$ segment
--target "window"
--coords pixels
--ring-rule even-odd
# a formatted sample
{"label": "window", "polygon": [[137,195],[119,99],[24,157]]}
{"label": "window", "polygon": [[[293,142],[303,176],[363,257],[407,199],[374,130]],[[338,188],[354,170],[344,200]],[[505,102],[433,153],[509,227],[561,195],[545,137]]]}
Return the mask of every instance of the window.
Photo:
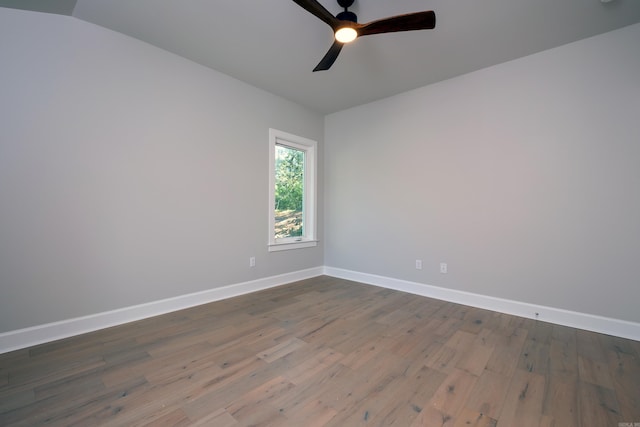
{"label": "window", "polygon": [[269,181],[269,251],[275,251],[317,246],[315,221],[316,207],[316,141],[314,141],[270,128],[269,133],[270,154]]}

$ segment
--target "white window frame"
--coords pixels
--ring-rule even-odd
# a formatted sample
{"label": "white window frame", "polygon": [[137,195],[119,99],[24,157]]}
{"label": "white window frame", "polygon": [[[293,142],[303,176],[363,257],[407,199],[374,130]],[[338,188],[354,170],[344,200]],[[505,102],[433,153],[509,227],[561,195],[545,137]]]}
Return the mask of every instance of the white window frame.
{"label": "white window frame", "polygon": [[[317,141],[295,135],[275,129],[269,129],[269,231],[268,248],[269,252],[312,247],[317,246],[316,222],[316,173],[317,165],[316,161]],[[276,145],[281,145],[305,152],[303,204],[303,236],[275,239],[275,153]]]}

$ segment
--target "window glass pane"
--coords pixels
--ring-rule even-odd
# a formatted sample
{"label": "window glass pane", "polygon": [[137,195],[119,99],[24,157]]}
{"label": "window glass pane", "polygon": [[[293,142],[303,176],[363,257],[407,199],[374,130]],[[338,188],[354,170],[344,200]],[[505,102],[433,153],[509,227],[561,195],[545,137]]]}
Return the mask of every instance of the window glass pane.
{"label": "window glass pane", "polygon": [[275,149],[275,239],[294,237],[300,237],[304,235],[303,213],[304,199],[304,177],[305,155],[304,151],[281,145],[276,144]]}

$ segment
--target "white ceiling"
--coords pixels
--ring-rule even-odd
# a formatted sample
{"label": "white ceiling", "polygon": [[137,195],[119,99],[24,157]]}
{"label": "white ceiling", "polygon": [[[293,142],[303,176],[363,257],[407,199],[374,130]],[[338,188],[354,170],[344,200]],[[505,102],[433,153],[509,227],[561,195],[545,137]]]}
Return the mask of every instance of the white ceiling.
{"label": "white ceiling", "polygon": [[[290,0],[108,0],[77,0],[74,8],[72,0],[0,0],[0,5],[29,4],[28,8],[66,14],[66,7],[76,17],[134,37],[224,73],[324,114],[348,108],[618,28],[640,22],[640,0],[617,0],[607,3],[596,0],[357,0],[351,10],[357,13],[359,22],[365,22],[393,15],[428,10],[435,10],[437,23],[433,30],[366,36],[345,47],[330,71],[311,72],[332,43],[332,33],[327,25]],[[334,15],[342,10],[335,0],[319,0]],[[56,3],[65,4],[61,10],[46,10]]]}

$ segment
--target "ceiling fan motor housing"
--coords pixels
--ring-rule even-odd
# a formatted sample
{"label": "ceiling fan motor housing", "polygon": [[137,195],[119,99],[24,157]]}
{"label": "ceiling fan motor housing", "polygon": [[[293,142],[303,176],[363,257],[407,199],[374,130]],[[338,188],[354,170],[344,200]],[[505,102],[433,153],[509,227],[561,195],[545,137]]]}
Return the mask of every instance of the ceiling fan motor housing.
{"label": "ceiling fan motor housing", "polygon": [[330,26],[334,33],[334,41],[329,50],[313,71],[328,70],[335,61],[345,43],[349,43],[361,36],[378,34],[430,29],[435,28],[435,13],[431,11],[425,11],[387,17],[363,24],[358,23],[356,14],[348,10],[355,0],[337,0],[337,3],[345,10],[335,16],[320,4],[319,0],[292,0],[297,4]]}
{"label": "ceiling fan motor housing", "polygon": [[346,10],[340,13],[335,17],[340,20],[353,22],[357,22],[357,17],[355,13]]}

